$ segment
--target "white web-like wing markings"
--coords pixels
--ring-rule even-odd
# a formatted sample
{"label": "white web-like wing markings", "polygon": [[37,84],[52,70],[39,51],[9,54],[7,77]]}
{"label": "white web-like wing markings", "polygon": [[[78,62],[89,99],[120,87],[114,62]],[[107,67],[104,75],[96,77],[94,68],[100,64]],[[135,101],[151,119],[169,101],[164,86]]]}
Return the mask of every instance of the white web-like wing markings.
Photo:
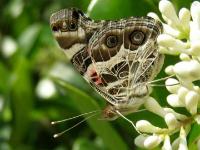
{"label": "white web-like wing markings", "polygon": [[[115,21],[111,21],[106,24],[103,29],[95,33],[90,40],[88,47],[88,51],[90,56],[91,56],[93,69],[97,72],[98,78],[102,80],[101,84],[98,84],[92,81],[91,82],[102,95],[103,92],[104,97],[109,97],[107,100],[112,104],[121,103],[128,103],[128,100],[135,95],[140,95],[133,92],[137,87],[138,82],[142,82],[138,80],[145,76],[147,78],[143,82],[146,82],[151,79],[151,75],[145,75],[150,68],[149,74],[154,70],[153,65],[156,60],[157,55],[157,51],[155,47],[154,48],[155,39],[149,39],[153,31],[153,24],[150,29],[148,26],[148,19],[146,19],[146,22],[142,24],[142,23],[145,18],[130,18],[134,20],[130,26],[131,21],[127,22],[129,23],[127,26],[126,20],[121,20],[117,22]],[[144,45],[138,46],[138,49],[131,50],[131,45],[128,46],[128,48],[124,48],[125,40],[125,29],[130,28],[134,28],[134,26],[138,27],[143,28],[148,31],[146,42]],[[110,35],[116,35],[119,39],[118,43],[120,46],[114,50],[115,55],[112,57],[113,50],[106,46],[106,38]],[[128,73],[123,79],[118,75],[121,74],[126,73],[127,70],[122,70],[128,66]],[[137,21],[144,26],[136,25]],[[109,80],[106,78],[105,74],[111,79]],[[109,92],[109,90],[115,90],[115,92]],[[92,55],[97,52],[98,56]],[[124,82],[128,85],[122,86]],[[152,55],[154,58],[147,58]],[[110,97],[112,100],[109,100]],[[143,84],[143,86],[147,86]]]}

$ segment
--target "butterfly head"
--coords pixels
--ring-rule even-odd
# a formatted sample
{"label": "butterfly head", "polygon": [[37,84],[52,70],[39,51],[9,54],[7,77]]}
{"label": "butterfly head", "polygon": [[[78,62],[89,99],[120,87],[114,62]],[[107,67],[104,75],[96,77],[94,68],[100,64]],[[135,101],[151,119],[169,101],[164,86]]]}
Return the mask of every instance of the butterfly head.
{"label": "butterfly head", "polygon": [[64,9],[57,12],[53,14],[52,15],[50,18],[50,23],[51,29],[60,47],[66,50],[67,49],[69,49],[74,45],[78,43],[86,43],[85,39],[85,32],[81,26],[80,23],[82,16],[84,16],[84,15],[79,9],[75,8],[71,8],[67,9]]}
{"label": "butterfly head", "polygon": [[101,119],[103,120],[107,120],[111,121],[117,119],[118,117],[116,113],[116,108],[115,107],[111,105],[107,105],[104,109],[102,113]]}

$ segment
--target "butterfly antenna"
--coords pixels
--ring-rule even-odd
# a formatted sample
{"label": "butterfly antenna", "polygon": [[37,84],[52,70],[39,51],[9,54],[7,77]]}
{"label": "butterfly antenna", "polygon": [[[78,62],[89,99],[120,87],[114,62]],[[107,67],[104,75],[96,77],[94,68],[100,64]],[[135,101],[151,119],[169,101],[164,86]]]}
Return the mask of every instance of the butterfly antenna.
{"label": "butterfly antenna", "polygon": [[94,113],[97,114],[95,113],[100,112],[100,110],[97,110],[93,111],[81,114],[73,117],[61,120],[57,121],[54,121],[50,123],[53,125],[65,122],[71,120],[84,116],[90,114]]}
{"label": "butterfly antenna", "polygon": [[147,111],[147,109],[142,109],[138,110],[132,113],[137,113],[145,111]]}
{"label": "butterfly antenna", "polygon": [[159,84],[150,84],[151,87],[156,87],[154,86],[158,87],[162,87],[169,86],[179,85],[181,83],[177,82],[179,83],[169,84],[171,85]]}
{"label": "butterfly antenna", "polygon": [[131,124],[138,133],[139,134],[143,134],[139,131],[138,130],[133,122],[122,114],[122,113],[117,110],[116,109],[116,113],[120,116]]}
{"label": "butterfly antenna", "polygon": [[162,81],[172,77],[176,75],[171,75],[169,76],[155,80],[148,82],[149,84]]}
{"label": "butterfly antenna", "polygon": [[154,83],[168,79],[176,75],[171,75],[169,76],[155,80],[148,82],[148,85],[149,83],[151,87],[156,87],[154,86],[161,87],[168,86],[172,86],[180,84],[179,82],[177,83],[172,84],[168,85],[164,84],[151,84]]}
{"label": "butterfly antenna", "polygon": [[81,121],[69,128],[59,133],[53,135],[54,138],[56,138],[71,130],[84,122],[98,114],[97,112],[85,118]]}

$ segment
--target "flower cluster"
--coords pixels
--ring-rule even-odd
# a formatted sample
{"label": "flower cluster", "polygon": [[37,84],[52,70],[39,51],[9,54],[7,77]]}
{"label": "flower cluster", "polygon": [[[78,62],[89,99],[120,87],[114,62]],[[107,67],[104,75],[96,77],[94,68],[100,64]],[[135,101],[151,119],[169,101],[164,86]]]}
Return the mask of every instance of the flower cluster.
{"label": "flower cluster", "polygon": [[[170,1],[166,0],[161,0],[159,3],[159,9],[162,15],[164,22],[161,21],[163,25],[164,31],[158,38],[159,49],[161,53],[179,56],[180,60],[179,62],[173,65],[166,67],[165,72],[170,75],[175,77],[168,78],[165,83],[167,89],[170,93],[167,98],[167,101],[171,108],[164,108],[160,106],[156,100],[151,97],[148,98],[145,103],[145,107],[150,111],[160,116],[165,120],[167,127],[165,128],[156,127],[149,122],[145,120],[141,120],[136,123],[136,126],[139,131],[143,133],[135,139],[135,144],[140,147],[149,149],[153,148],[157,146],[162,142],[163,142],[162,150],[171,150],[173,149],[184,150],[188,149],[187,142],[187,136],[190,131],[192,123],[200,124],[200,115],[197,110],[200,102],[200,86],[194,85],[194,81],[198,81],[200,78],[200,2],[196,1],[192,2],[190,10],[183,8],[181,8],[177,16],[175,9],[173,5]],[[173,108],[177,107],[184,107],[191,114],[186,116],[186,115],[175,112]],[[170,140],[170,136],[179,131],[179,135],[173,142]],[[158,16],[154,13],[150,13],[147,15],[159,20],[160,20]]]}

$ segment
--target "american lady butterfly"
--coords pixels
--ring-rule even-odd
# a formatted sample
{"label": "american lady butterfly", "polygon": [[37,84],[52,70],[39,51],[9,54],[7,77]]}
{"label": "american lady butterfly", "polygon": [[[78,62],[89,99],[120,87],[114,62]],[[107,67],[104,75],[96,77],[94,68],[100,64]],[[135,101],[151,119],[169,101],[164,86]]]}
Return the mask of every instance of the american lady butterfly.
{"label": "american lady butterfly", "polygon": [[87,17],[79,10],[75,8],[68,9],[64,9],[53,14],[50,19],[50,23],[52,31],[59,45],[64,51],[71,61],[74,66],[87,81],[108,103],[107,107],[103,111],[103,118],[111,120],[115,119],[119,116],[122,116],[136,111],[144,102],[145,98],[149,96],[150,92],[148,83],[153,80],[160,71],[162,67],[164,59],[163,55],[158,53],[157,37],[162,31],[162,25],[160,22],[149,17],[131,17],[127,19],[123,19],[116,21],[95,21]]}

